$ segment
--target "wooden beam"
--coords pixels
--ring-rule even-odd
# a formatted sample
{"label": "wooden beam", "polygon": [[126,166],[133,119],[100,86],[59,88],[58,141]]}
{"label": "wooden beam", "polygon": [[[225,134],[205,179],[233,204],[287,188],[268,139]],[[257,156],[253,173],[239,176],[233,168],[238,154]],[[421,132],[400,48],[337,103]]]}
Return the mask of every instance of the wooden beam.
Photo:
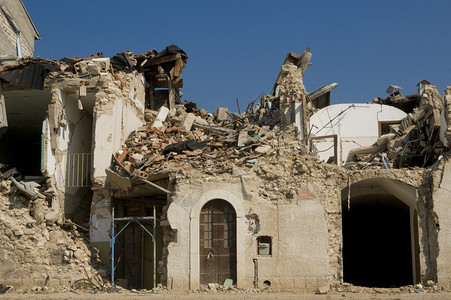
{"label": "wooden beam", "polygon": [[[152,83],[152,87],[155,88],[169,88],[169,80],[165,78],[155,78],[150,81]],[[183,88],[183,80],[181,77],[180,80],[177,81],[177,83],[173,84],[174,88]]]}
{"label": "wooden beam", "polygon": [[170,72],[172,78],[180,77],[182,72],[183,72],[184,66],[181,56],[176,59],[175,65]]}
{"label": "wooden beam", "polygon": [[308,46],[296,64],[301,70],[302,77],[304,74],[310,62],[312,55],[309,51],[310,51],[310,49]]}
{"label": "wooden beam", "polygon": [[306,104],[307,106],[306,95],[304,94],[302,94],[302,113],[303,117],[302,118],[302,123],[304,124],[301,124],[302,126],[304,142],[306,144],[308,144],[307,131],[307,123],[308,125],[307,118],[307,111]]}
{"label": "wooden beam", "polygon": [[145,183],[150,185],[155,188],[159,189],[159,190],[164,192],[168,194],[172,194],[172,192],[154,183],[149,181],[142,178],[139,179],[144,182],[145,182]]}
{"label": "wooden beam", "polygon": [[150,59],[143,67],[155,65],[159,65],[167,62],[176,60],[179,58],[181,58],[181,54],[179,53],[177,54],[171,55],[155,58]]}
{"label": "wooden beam", "polygon": [[309,99],[312,100],[319,97],[336,88],[339,85],[336,83],[332,83],[332,84],[325,86],[322,87],[308,94]]}
{"label": "wooden beam", "polygon": [[176,94],[175,85],[174,87],[171,80],[168,80],[168,87],[169,93],[168,106],[169,110],[175,108],[175,99],[176,97],[175,92]]}

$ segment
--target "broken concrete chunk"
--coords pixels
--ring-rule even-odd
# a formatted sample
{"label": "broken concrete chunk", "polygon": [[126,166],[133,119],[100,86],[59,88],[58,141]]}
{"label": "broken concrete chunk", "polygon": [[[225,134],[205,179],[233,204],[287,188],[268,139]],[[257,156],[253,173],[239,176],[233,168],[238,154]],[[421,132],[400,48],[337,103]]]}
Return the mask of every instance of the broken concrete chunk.
{"label": "broken concrete chunk", "polygon": [[133,160],[138,162],[143,161],[141,160],[145,157],[140,153],[134,153],[132,156]]}
{"label": "broken concrete chunk", "polygon": [[208,121],[207,121],[201,117],[200,116],[196,116],[195,121],[193,121],[197,124],[202,125],[209,125]]}
{"label": "broken concrete chunk", "polygon": [[169,109],[167,107],[163,106],[160,108],[151,127],[154,127],[159,128],[163,126],[163,123],[166,119],[169,113]]}
{"label": "broken concrete chunk", "polygon": [[122,190],[126,191],[132,188],[132,186],[131,179],[127,177],[123,177],[121,176],[117,173],[109,169],[105,169],[105,171],[107,175],[109,183],[114,187],[120,190]]}
{"label": "broken concrete chunk", "polygon": [[264,154],[270,151],[273,148],[269,145],[262,145],[264,146],[260,146],[255,149],[255,153],[258,154]]}
{"label": "broken concrete chunk", "polygon": [[216,120],[221,121],[227,119],[228,113],[227,115],[228,110],[227,108],[219,107],[213,114],[216,119]]}
{"label": "broken concrete chunk", "polygon": [[248,131],[246,130],[242,130],[239,134],[238,138],[238,142],[237,146],[240,147],[246,146],[251,144],[253,141],[252,137],[248,135]]}
{"label": "broken concrete chunk", "polygon": [[188,113],[186,114],[185,114],[181,124],[181,126],[185,127],[186,132],[187,131],[190,131],[194,121],[196,117],[192,113]]}
{"label": "broken concrete chunk", "polygon": [[59,213],[55,212],[56,211],[51,211],[45,215],[45,221],[48,226],[50,226],[54,224],[58,221],[59,217]]}

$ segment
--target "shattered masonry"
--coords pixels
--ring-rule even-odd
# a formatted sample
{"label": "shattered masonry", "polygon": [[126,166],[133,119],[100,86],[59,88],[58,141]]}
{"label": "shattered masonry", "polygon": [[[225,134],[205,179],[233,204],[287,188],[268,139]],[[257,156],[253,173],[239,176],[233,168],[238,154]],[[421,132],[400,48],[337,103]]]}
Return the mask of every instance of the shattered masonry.
{"label": "shattered masonry", "polygon": [[[331,289],[340,290],[343,283],[379,287],[427,284],[436,291],[451,287],[451,270],[449,198],[450,173],[448,147],[450,128],[450,87],[443,96],[427,81],[419,82],[417,94],[404,97],[398,86],[390,86],[387,99],[375,98],[372,103],[330,105],[331,91],[338,86],[335,82],[308,93],[302,80],[312,57],[308,47],[302,55],[288,53],[271,93],[251,101],[244,113],[235,113],[221,107],[212,115],[194,103],[181,100],[182,74],[188,60],[187,53],[173,44],[159,53],[155,50],[136,55],[127,51],[107,59],[100,53],[89,58],[64,58],[57,62],[43,59],[22,59],[19,64],[1,67],[2,142],[0,215],[1,261],[11,267],[0,270],[0,284],[22,288],[41,286],[68,286],[87,275],[106,283],[111,279],[111,261],[115,263],[114,284],[128,288],[153,288],[157,283],[174,290],[198,289],[210,284],[233,285],[239,288],[257,288],[294,289],[323,292]],[[111,257],[112,217],[115,221],[115,257]],[[151,223],[141,217],[157,217],[155,232]],[[23,130],[24,120],[33,128],[32,132]],[[125,227],[126,222],[133,219],[139,223]],[[30,107],[36,104],[38,108],[30,115]],[[367,121],[356,124],[355,116]],[[30,157],[31,152],[42,155]]]}

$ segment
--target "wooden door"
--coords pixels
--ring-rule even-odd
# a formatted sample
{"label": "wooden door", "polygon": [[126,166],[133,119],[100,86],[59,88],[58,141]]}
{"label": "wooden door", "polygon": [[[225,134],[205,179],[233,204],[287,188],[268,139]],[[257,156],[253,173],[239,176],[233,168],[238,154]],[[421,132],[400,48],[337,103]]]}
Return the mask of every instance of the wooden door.
{"label": "wooden door", "polygon": [[214,283],[223,284],[226,279],[232,279],[235,285],[236,283],[237,266],[236,261],[236,214],[234,208],[226,201],[217,199],[209,202],[201,209],[200,220],[200,284]]}

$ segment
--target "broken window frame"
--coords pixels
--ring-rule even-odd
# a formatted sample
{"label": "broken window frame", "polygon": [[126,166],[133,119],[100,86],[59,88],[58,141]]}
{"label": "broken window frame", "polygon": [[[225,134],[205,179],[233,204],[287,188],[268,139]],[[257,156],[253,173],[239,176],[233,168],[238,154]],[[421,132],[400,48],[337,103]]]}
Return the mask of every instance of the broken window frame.
{"label": "broken window frame", "polygon": [[335,135],[331,135],[319,136],[311,137],[311,142],[313,145],[313,140],[317,140],[333,138],[333,140],[334,146],[333,144],[334,150],[333,163],[336,164],[338,164],[338,138],[336,134]]}

